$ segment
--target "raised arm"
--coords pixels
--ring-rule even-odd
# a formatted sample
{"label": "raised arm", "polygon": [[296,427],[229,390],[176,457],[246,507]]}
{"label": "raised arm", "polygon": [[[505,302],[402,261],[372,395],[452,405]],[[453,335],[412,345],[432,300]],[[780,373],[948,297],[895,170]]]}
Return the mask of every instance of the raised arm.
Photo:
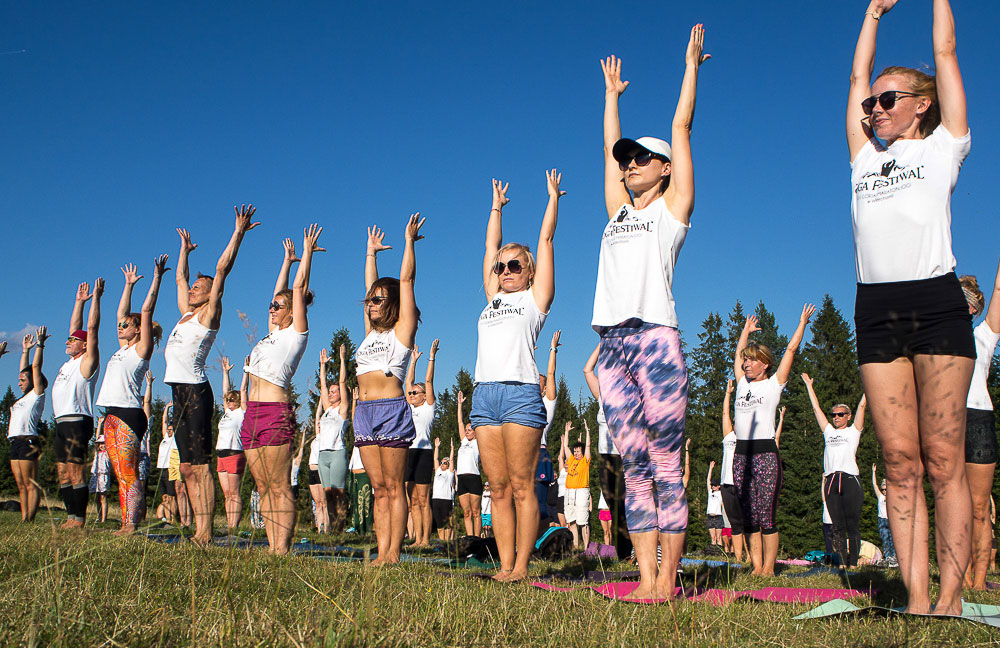
{"label": "raised arm", "polygon": [[787,383],[795,357],[804,335],[805,329],[808,324],[811,317],[815,312],[815,306],[811,304],[806,304],[803,308],[798,325],[789,342],[786,351],[781,360],[775,375],[778,382],[782,384]]}
{"label": "raised arm", "polygon": [[775,445],[780,447],[780,438],[782,431],[783,427],[783,423],[786,411],[786,407],[782,406],[779,411],[779,422],[776,429],[775,436]]}
{"label": "raised arm", "polygon": [[121,267],[125,281],[117,312],[117,322],[121,322],[131,311],[131,299],[134,286],[144,276],[138,275],[136,265],[131,263]]}
{"label": "raised arm", "polygon": [[689,451],[690,439],[685,441],[684,460],[684,470],[682,476],[682,482],[685,489],[687,489],[690,478],[690,462]]}
{"label": "raised arm", "polygon": [[609,219],[613,218],[622,205],[631,203],[631,198],[624,184],[624,172],[613,155],[614,144],[621,138],[619,111],[619,99],[629,85],[629,81],[622,81],[621,74],[622,60],[613,55],[601,61],[601,65],[605,83],[605,104],[603,122],[603,130],[605,171],[604,190],[607,214]]}
{"label": "raised arm", "polygon": [[851,162],[873,135],[868,117],[864,112],[861,105],[871,91],[871,79],[875,60],[877,33],[880,19],[895,5],[896,0],[871,0],[863,19],[862,25],[856,46],[852,65],[846,114],[846,132]]}
{"label": "raised arm", "polygon": [[90,308],[87,329],[87,348],[81,361],[80,370],[83,377],[88,379],[98,371],[100,362],[99,345],[99,328],[101,315],[100,302],[104,289],[104,278],[97,278],[95,282],[92,301]]}
{"label": "raised arm", "polygon": [[561,452],[566,456],[567,460],[571,455],[568,444],[569,438],[569,433],[572,429],[572,421],[567,421],[565,425],[564,433],[561,440]]}
{"label": "raised arm", "polygon": [[583,422],[585,430],[585,437],[584,454],[586,459],[589,463],[591,459],[591,435],[589,426],[585,418]]}
{"label": "raised arm", "polygon": [[806,386],[809,399],[812,405],[817,422],[820,428],[825,431],[829,423],[828,419],[818,400],[814,390],[813,379],[806,373],[802,373],[801,377]]}
{"label": "raised arm", "polygon": [[553,335],[549,352],[549,356],[546,377],[546,388],[543,396],[550,401],[555,401],[557,393],[556,380],[558,346],[560,345],[561,330],[556,330]]}
{"label": "raised arm", "polygon": [[876,464],[872,463],[872,483],[873,487],[876,492],[881,494],[882,492],[877,480],[877,471]]}
{"label": "raised arm", "polygon": [[866,394],[863,394],[861,399],[857,407],[855,415],[854,426],[859,432],[862,432],[864,427],[864,418],[866,411]]}
{"label": "raised arm", "polygon": [[171,401],[165,405],[161,418],[161,435],[166,436],[167,427],[169,426],[170,412],[173,406],[173,402]]}
{"label": "raised arm", "polygon": [[486,296],[489,300],[499,291],[500,281],[499,276],[494,271],[494,267],[498,259],[498,253],[502,243],[502,209],[510,200],[505,196],[510,183],[505,184],[501,181],[494,178],[492,182],[493,191],[492,206],[487,226],[483,266],[483,285]]}
{"label": "raised arm", "polygon": [[25,334],[22,339],[22,352],[19,367],[19,373],[27,369],[31,366],[31,361],[30,354],[31,350],[35,345],[35,338],[30,334]]}
{"label": "raised arm", "polygon": [[277,295],[280,292],[289,288],[289,279],[291,266],[301,260],[296,256],[295,245],[291,238],[285,238],[283,244],[284,254],[282,264],[278,273],[272,297]]}
{"label": "raised arm", "polygon": [[457,417],[457,426],[459,437],[460,439],[464,438],[465,433],[465,429],[463,413],[464,399],[464,393],[459,389],[456,394],[457,408],[456,407]]}
{"label": "raised arm", "polygon": [[418,346],[414,344],[410,356],[404,381],[404,390],[407,394],[414,389],[415,377],[416,364],[419,358],[422,354],[419,350]]}
{"label": "raised arm", "polygon": [[0,358],[8,352],[7,349],[7,342],[5,341],[0,341]]}
{"label": "raised arm", "polygon": [[143,395],[143,409],[148,421],[152,416],[152,393],[153,383],[155,379],[151,371],[147,370],[145,377],[145,387]]}
{"label": "raised arm", "polygon": [[699,66],[712,56],[703,53],[704,39],[704,28],[702,24],[696,24],[691,30],[689,41],[685,54],[685,71],[671,129],[671,179],[664,198],[672,215],[678,220],[686,224],[690,222],[690,218],[694,208],[695,188],[691,147],[691,137],[696,100]]}
{"label": "raised arm", "polygon": [[[241,409],[245,412],[247,409],[249,401],[248,393],[249,383],[249,373],[244,370],[242,374],[240,392],[241,404]],[[249,357],[244,365],[244,367],[248,365]]]}
{"label": "raised arm", "polygon": [[967,102],[957,57],[955,27],[954,19],[949,0],[934,0],[932,36],[935,65],[935,79],[942,123],[953,137],[961,137],[969,132],[967,117]]}
{"label": "raised arm", "polygon": [[[324,347],[320,353],[319,371],[320,393],[320,408],[325,412],[331,405],[329,398],[328,388],[326,375],[328,360],[329,360],[327,351]],[[341,395],[343,400],[344,395],[343,391]]]}
{"label": "raised arm", "polygon": [[727,383],[725,398],[723,405],[722,416],[723,420],[722,421],[723,437],[727,436],[729,433],[733,432],[733,423],[731,417],[731,404],[733,388],[733,382],[730,378]]}
{"label": "raised arm", "polygon": [[435,470],[437,470],[440,464],[439,455],[439,450],[441,442],[440,437],[435,437],[433,444],[433,459]]}
{"label": "raised arm", "polygon": [[311,265],[313,257],[316,252],[325,252],[324,248],[318,246],[318,239],[324,229],[315,223],[304,229],[303,248],[303,254],[292,286],[293,329],[300,334],[308,331],[308,317],[309,287],[311,272]]}
{"label": "raised arm", "polygon": [[192,243],[190,234],[186,229],[178,228],[176,230],[181,240],[177,266],[175,276],[177,291],[177,303],[179,311],[182,316],[191,310],[189,302],[189,289],[190,291],[188,258],[190,253],[197,248],[197,244]]}
{"label": "raised arm", "polygon": [[351,399],[347,387],[347,379],[348,369],[346,344],[341,344],[339,348],[339,354],[340,364],[338,374],[338,383],[340,396],[339,413],[344,420],[347,420],[350,410]]}
{"label": "raised arm", "polygon": [[997,273],[992,294],[989,301],[989,305],[985,316],[985,320],[991,330],[995,333],[1000,333],[1000,265],[998,265]]}
{"label": "raised arm", "polygon": [[548,196],[548,201],[539,235],[536,253],[535,273],[532,288],[532,294],[539,309],[543,312],[548,312],[554,298],[555,287],[554,268],[554,239],[558,218],[558,209],[559,199],[566,193],[560,190],[561,174],[555,169],[546,172]]}
{"label": "raised arm", "polygon": [[140,357],[148,361],[151,357],[154,346],[153,323],[153,318],[158,298],[158,292],[160,288],[163,275],[170,269],[165,266],[169,256],[164,254],[157,257],[154,261],[154,273],[151,284],[140,313],[140,339],[136,346],[136,351]]}
{"label": "raised arm", "polygon": [[566,448],[568,441],[568,433],[564,433],[561,437],[559,456],[558,460],[560,473],[566,470]]}
{"label": "raised arm", "polygon": [[233,367],[228,357],[224,356],[221,358],[222,380],[222,388],[223,398],[225,401],[225,396],[230,392],[232,388],[231,386],[230,371]]}
{"label": "raised arm", "polygon": [[43,350],[48,337],[46,326],[41,326],[36,329],[36,339],[35,350],[32,365],[33,390],[36,395],[42,395],[45,389],[42,378]]}
{"label": "raised arm", "polygon": [[600,402],[601,398],[598,378],[595,372],[600,346],[594,348],[594,350],[588,359],[583,370],[585,380],[594,398]]}
{"label": "raised arm", "polygon": [[711,494],[711,484],[712,476],[716,463],[714,460],[710,462],[708,472],[706,479],[706,487],[709,494]]}
{"label": "raised arm", "polygon": [[377,254],[382,251],[392,249],[392,247],[383,244],[385,233],[374,225],[367,229],[366,265],[365,266],[365,290],[366,294],[370,289],[372,284],[379,279],[379,275],[377,265]]}
{"label": "raised arm", "polygon": [[435,339],[432,343],[428,358],[428,364],[425,377],[425,395],[427,404],[434,406],[435,400],[433,384],[436,362],[436,355],[439,345],[439,339]]}
{"label": "raised arm", "polygon": [[71,321],[69,331],[70,334],[77,330],[83,329],[83,318],[84,304],[91,299],[91,294],[88,282],[83,282],[78,285],[74,304],[74,308],[71,315]]}
{"label": "raised arm", "polygon": [[748,342],[749,336],[751,333],[760,331],[756,315],[749,315],[746,319],[743,329],[738,340],[734,356],[734,374],[737,382],[744,377],[744,372],[742,366],[742,353]]}
{"label": "raised arm", "polygon": [[453,441],[449,445],[449,467],[450,471],[454,474],[456,472],[455,465],[454,457],[455,453],[455,445]]}
{"label": "raised arm", "polygon": [[418,311],[416,303],[414,290],[416,270],[415,242],[425,238],[418,232],[424,224],[427,218],[420,218],[420,213],[416,212],[410,216],[405,231],[405,243],[400,270],[399,318],[395,327],[396,337],[407,347],[413,348],[418,324]]}
{"label": "raised arm", "polygon": [[230,240],[217,262],[215,275],[213,279],[208,303],[205,310],[204,320],[200,314],[198,319],[210,329],[218,329],[221,323],[221,316],[222,312],[221,303],[226,280],[234,265],[240,247],[245,234],[261,224],[251,220],[256,210],[252,205],[243,205],[239,207],[234,207],[236,215],[234,230]]}

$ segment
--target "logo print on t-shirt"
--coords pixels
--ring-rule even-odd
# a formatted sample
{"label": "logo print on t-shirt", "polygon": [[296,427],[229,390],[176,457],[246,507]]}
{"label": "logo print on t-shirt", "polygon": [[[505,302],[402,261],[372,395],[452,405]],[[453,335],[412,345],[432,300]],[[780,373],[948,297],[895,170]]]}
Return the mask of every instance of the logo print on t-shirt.
{"label": "logo print on t-shirt", "polygon": [[881,176],[888,177],[895,168],[897,168],[895,159],[887,162],[882,165]]}
{"label": "logo print on t-shirt", "polygon": [[617,216],[617,222],[621,222],[627,217],[628,213],[627,207],[623,206],[621,210]]}
{"label": "logo print on t-shirt", "polygon": [[499,309],[499,308],[501,304],[501,299],[499,298],[495,298],[492,302],[492,307],[494,310]]}

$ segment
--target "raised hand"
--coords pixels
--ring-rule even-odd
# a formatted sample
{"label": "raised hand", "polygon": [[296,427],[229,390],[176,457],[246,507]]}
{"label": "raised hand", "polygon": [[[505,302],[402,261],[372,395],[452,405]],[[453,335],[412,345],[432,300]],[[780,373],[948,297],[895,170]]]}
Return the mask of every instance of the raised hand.
{"label": "raised hand", "polygon": [[429,357],[430,359],[434,359],[438,350],[439,344],[439,339],[434,339],[430,350]]}
{"label": "raised hand", "polygon": [[463,404],[465,399],[464,396],[463,391],[459,390],[456,395],[457,401],[459,405]]}
{"label": "raised hand", "polygon": [[731,394],[733,390],[733,382],[732,378],[727,380],[726,392],[727,396]]}
{"label": "raised hand", "polygon": [[804,305],[800,319],[800,323],[808,323],[810,319],[816,310],[815,306],[808,303]]}
{"label": "raised hand", "polygon": [[762,330],[758,325],[758,320],[756,315],[749,315],[746,319],[744,327],[744,330],[749,333],[758,332]]}
{"label": "raised hand", "polygon": [[565,425],[565,429],[564,431],[566,435],[568,435],[570,431],[574,429],[571,421],[567,421]]}
{"label": "raised hand", "polygon": [[30,334],[26,334],[22,340],[22,350],[26,352],[30,350],[35,344],[35,338]]}
{"label": "raised hand", "polygon": [[300,261],[299,257],[296,256],[295,245],[291,238],[286,238],[283,240],[284,256],[284,260],[289,263],[294,263]]}
{"label": "raised hand", "polygon": [[367,250],[370,254],[392,249],[392,247],[382,243],[386,234],[374,225],[368,228],[368,235]]}
{"label": "raised hand", "polygon": [[228,357],[224,355],[221,359],[221,367],[224,372],[229,372],[233,367]]}
{"label": "raised hand", "polygon": [[691,442],[690,438],[685,441],[685,451],[688,451]]}
{"label": "raised hand", "polygon": [[558,198],[567,194],[565,191],[560,191],[561,173],[554,168],[550,171],[546,171],[547,187],[550,198]]}
{"label": "raised hand", "polygon": [[255,207],[251,204],[238,207],[234,206],[234,210],[236,214],[235,229],[242,234],[244,234],[260,225],[260,222],[253,222],[252,217],[255,212]]}
{"label": "raised hand", "polygon": [[181,239],[182,248],[182,252],[186,252],[189,253],[195,250],[199,245],[192,243],[190,233],[185,229],[175,228]]}
{"label": "raised hand", "polygon": [[166,267],[166,265],[169,257],[166,253],[162,255],[160,255],[154,259],[154,276],[161,276],[171,269]]}
{"label": "raised hand", "polygon": [[339,348],[339,352],[341,364],[341,371],[345,370],[346,365],[347,349],[346,344],[342,343]]}
{"label": "raised hand", "polygon": [[692,27],[691,34],[685,56],[686,63],[698,66],[711,58],[711,54],[703,54],[704,38],[704,25],[699,23]]}
{"label": "raised hand", "polygon": [[420,212],[412,213],[405,229],[405,240],[412,241],[418,241],[424,238],[419,232],[420,228],[424,225],[426,218],[420,218]]}
{"label": "raised hand", "polygon": [[126,285],[131,286],[135,284],[144,277],[137,273],[137,265],[129,263],[122,267],[121,269],[125,277]]}
{"label": "raised hand", "polygon": [[419,350],[418,345],[414,344],[412,352],[413,360],[413,362],[415,362],[423,355]]}
{"label": "raised hand", "polygon": [[50,336],[47,333],[47,326],[41,326],[36,329],[37,344],[43,348],[47,340]]}
{"label": "raised hand", "polygon": [[871,10],[878,12],[879,16],[880,17],[886,14],[895,6],[898,0],[872,0],[869,6]]}
{"label": "raised hand", "polygon": [[438,437],[437,436],[434,440],[434,445],[436,448],[440,446],[441,442],[441,439]]}
{"label": "raised hand", "polygon": [[95,280],[93,295],[100,298],[104,291],[104,279],[100,277]]}
{"label": "raised hand", "polygon": [[560,345],[561,330],[556,330],[553,335],[551,345],[552,348],[558,348]]}
{"label": "raised hand", "polygon": [[779,417],[783,419],[784,415],[785,417],[786,408],[787,410],[786,406],[782,406],[780,410],[779,411]]}
{"label": "raised hand", "polygon": [[154,381],[155,381],[155,377],[151,371],[147,371],[145,375],[146,383],[151,387]]}
{"label": "raised hand", "polygon": [[320,352],[320,363],[321,367],[325,367],[329,360],[329,357],[326,348],[323,348]]}
{"label": "raised hand", "polygon": [[716,463],[713,459],[711,462],[710,460],[710,471],[716,464]]}
{"label": "raised hand", "polygon": [[629,81],[622,81],[621,76],[621,68],[622,60],[612,55],[601,61],[601,65],[605,81],[606,93],[614,92],[619,96],[623,94],[629,85]]}
{"label": "raised hand", "polygon": [[304,229],[303,248],[305,250],[310,250],[314,253],[317,252],[325,252],[326,249],[318,246],[318,239],[324,229],[315,223]]}
{"label": "raised hand", "polygon": [[506,197],[506,193],[509,187],[509,182],[505,184],[500,180],[492,179],[493,193],[493,201],[492,205],[493,209],[502,209],[505,205],[509,203],[509,198]]}
{"label": "raised hand", "polygon": [[92,295],[90,291],[89,283],[83,282],[79,284],[76,295],[76,300],[81,302],[85,302],[91,299]]}
{"label": "raised hand", "polygon": [[813,387],[813,380],[807,373],[803,373],[802,372],[801,377],[806,384],[810,387]]}
{"label": "raised hand", "polygon": [[7,354],[7,343],[6,341],[2,341],[1,343],[0,341],[0,357],[2,357],[6,352]]}

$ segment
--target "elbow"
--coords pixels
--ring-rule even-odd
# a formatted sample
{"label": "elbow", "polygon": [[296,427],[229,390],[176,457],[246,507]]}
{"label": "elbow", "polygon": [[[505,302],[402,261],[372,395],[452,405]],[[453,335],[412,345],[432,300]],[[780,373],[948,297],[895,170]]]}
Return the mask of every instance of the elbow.
{"label": "elbow", "polygon": [[693,129],[693,116],[682,119],[674,119],[672,123],[672,130],[675,137],[678,132],[690,134]]}

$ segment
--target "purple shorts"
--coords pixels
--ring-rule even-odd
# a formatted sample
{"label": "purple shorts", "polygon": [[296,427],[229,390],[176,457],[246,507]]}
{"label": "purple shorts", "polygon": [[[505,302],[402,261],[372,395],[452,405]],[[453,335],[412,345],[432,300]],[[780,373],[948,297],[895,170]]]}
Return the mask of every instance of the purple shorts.
{"label": "purple shorts", "polygon": [[382,447],[395,447],[408,448],[415,438],[416,431],[413,423],[411,410],[404,397],[358,401],[354,416],[355,446],[376,445]]}
{"label": "purple shorts", "polygon": [[283,445],[292,443],[296,433],[297,426],[294,411],[289,403],[278,402],[265,402],[249,401],[240,432],[243,449],[256,449],[262,447]]}

